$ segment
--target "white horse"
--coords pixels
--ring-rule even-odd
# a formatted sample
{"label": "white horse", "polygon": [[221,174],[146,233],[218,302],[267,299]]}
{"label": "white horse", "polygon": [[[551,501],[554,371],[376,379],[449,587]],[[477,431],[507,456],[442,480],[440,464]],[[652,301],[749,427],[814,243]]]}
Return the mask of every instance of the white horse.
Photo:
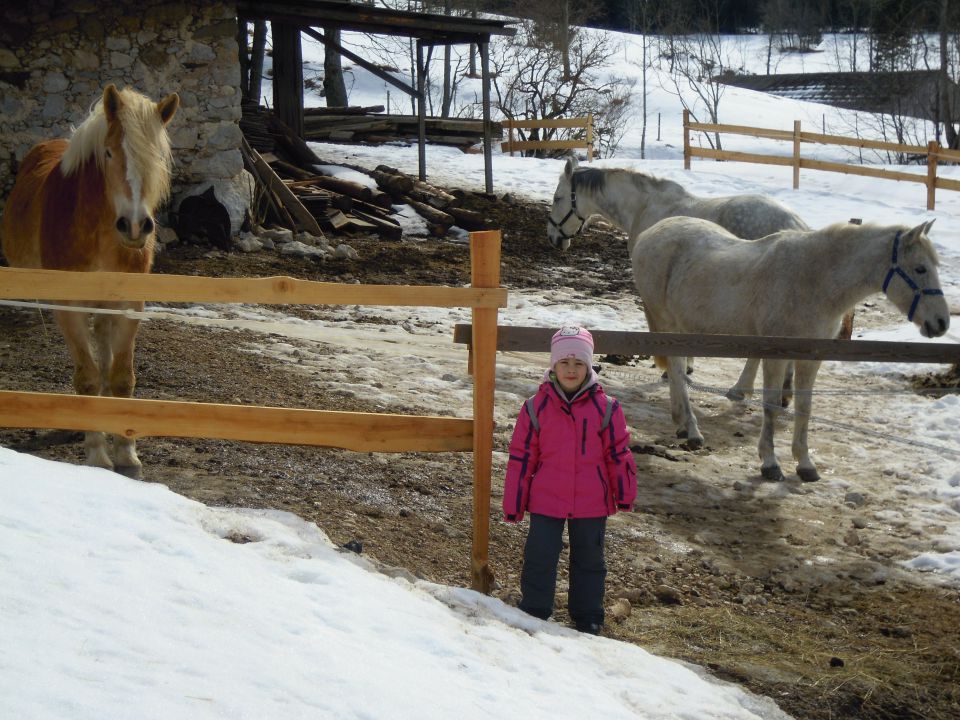
{"label": "white horse", "polygon": [[[633,243],[638,234],[666,217],[683,216],[702,218],[716,223],[740,238],[752,240],[783,230],[810,230],[809,226],[792,210],[771,198],[754,194],[706,198],[693,195],[676,182],[641,172],[626,169],[580,168],[576,159],[569,159],[557,185],[548,222],[548,238],[553,246],[564,251],[569,247],[571,239],[582,231],[591,217],[599,215],[610,221],[628,234],[628,250],[632,255]],[[748,359],[738,381],[726,394],[730,400],[740,401],[751,394],[760,360]],[[788,389],[791,378],[789,372],[786,380]],[[782,400],[786,405],[789,389]]]}
{"label": "white horse", "polygon": [[[635,284],[643,302],[650,331],[823,338],[835,338],[845,309],[880,290],[928,337],[944,335],[950,324],[949,310],[939,285],[937,253],[927,236],[932,221],[915,227],[837,224],[815,231],[785,231],[754,241],[743,241],[712,222],[694,218],[678,217],[663,220],[636,237],[631,257]],[[759,447],[762,477],[775,481],[784,478],[774,451],[774,419],[781,408],[779,394],[788,360],[763,359],[764,411]],[[807,434],[811,404],[811,394],[820,361],[795,361],[796,409],[792,450],[800,478],[805,482],[820,479],[809,454]],[[683,357],[665,359],[670,387],[671,411],[679,437],[686,437],[691,448],[702,447],[703,439],[688,398]]]}

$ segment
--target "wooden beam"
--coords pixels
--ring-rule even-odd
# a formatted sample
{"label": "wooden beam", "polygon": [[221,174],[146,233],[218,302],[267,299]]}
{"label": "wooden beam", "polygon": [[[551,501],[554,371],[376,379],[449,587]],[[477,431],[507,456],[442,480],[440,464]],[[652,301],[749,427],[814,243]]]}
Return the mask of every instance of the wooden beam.
{"label": "wooden beam", "polygon": [[249,442],[323,446],[362,452],[430,452],[469,451],[473,449],[473,420],[458,418],[327,411],[318,410],[73,395],[65,394],[0,391],[0,427],[41,428],[107,432],[129,438],[149,436],[214,438]]}
{"label": "wooden beam", "polygon": [[[822,360],[933,363],[960,363],[960,344],[851,340],[725,335],[718,335],[591,330],[597,354],[715,357],[765,357],[799,360]],[[497,349],[503,351],[549,353],[550,339],[557,328],[498,326]],[[454,343],[472,343],[471,324],[455,324]]]}
{"label": "wooden beam", "polygon": [[[494,402],[498,313],[496,308],[474,308],[471,313],[476,331],[472,349],[474,385],[473,392],[473,415],[475,426],[473,450],[474,458],[473,509],[473,535],[471,573],[473,589],[486,594],[490,592],[494,578],[488,562],[490,503],[494,422]],[[500,231],[484,231],[470,234],[471,260],[471,286],[477,288],[497,288],[500,282],[501,236]]]}
{"label": "wooden beam", "polygon": [[287,304],[360,304],[393,306],[476,307],[492,308],[507,307],[507,290],[503,288],[466,288],[462,287],[346,284],[311,281],[282,276],[255,278],[219,278],[191,276],[108,272],[76,272],[14,268],[0,268],[0,298],[59,301],[142,301]]}

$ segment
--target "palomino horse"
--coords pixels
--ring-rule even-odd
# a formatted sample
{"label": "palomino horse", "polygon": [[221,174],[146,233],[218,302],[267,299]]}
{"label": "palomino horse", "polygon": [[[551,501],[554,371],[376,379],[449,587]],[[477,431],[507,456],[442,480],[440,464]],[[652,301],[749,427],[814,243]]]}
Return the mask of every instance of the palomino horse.
{"label": "palomino horse", "polygon": [[[937,254],[927,235],[932,222],[915,227],[835,224],[816,231],[785,231],[754,241],[743,241],[715,224],[698,218],[679,217],[662,220],[636,238],[631,258],[635,281],[651,331],[823,338],[836,338],[845,309],[880,290],[928,337],[942,336],[950,325],[949,311],[939,283]],[[762,477],[775,481],[784,478],[774,451],[774,419],[781,408],[779,394],[788,360],[763,359],[764,409],[759,447]],[[809,482],[820,478],[809,455],[807,434],[811,405],[811,394],[820,361],[795,361],[796,409],[792,450],[800,479]],[[687,437],[690,447],[700,447],[704,441],[689,403],[682,356],[665,359],[670,386],[671,412],[680,437]]]}
{"label": "palomino horse", "polygon": [[[154,210],[170,193],[172,158],[166,127],[179,107],[179,95],[172,93],[157,103],[129,89],[120,91],[111,83],[85,120],[69,138],[38,143],[25,157],[5,209],[2,226],[2,247],[9,264],[15,267],[84,271],[149,272],[153,259],[155,236]],[[74,363],[74,386],[77,394],[131,397],[135,384],[133,357],[138,320],[120,315],[95,315],[92,335],[87,312],[57,310],[55,314]],[[109,458],[104,433],[88,432],[85,439],[86,463],[112,469],[137,477],[142,469],[133,440],[119,436],[114,439],[114,461]],[[103,303],[96,307],[143,310],[143,302]]]}
{"label": "palomino horse", "polygon": [[[548,238],[555,248],[566,250],[572,238],[580,233],[593,215],[603,216],[628,234],[628,253],[637,235],[663,218],[677,216],[697,217],[713,221],[740,238],[752,240],[783,230],[808,230],[809,226],[792,210],[773,199],[760,195],[741,195],[707,198],[693,195],[676,182],[641,172],[626,169],[580,168],[575,158],[566,163],[557,185],[548,222]],[[729,399],[739,401],[752,394],[755,377],[760,364],[759,359],[748,359],[738,381],[726,394]],[[783,397],[786,405],[790,391]],[[788,372],[787,385],[789,389],[790,376]]]}

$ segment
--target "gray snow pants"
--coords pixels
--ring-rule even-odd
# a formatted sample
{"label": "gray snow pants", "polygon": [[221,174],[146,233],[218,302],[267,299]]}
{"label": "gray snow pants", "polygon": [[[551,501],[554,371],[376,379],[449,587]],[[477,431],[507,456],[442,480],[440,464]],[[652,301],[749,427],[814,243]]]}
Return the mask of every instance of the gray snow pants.
{"label": "gray snow pants", "polygon": [[604,609],[603,605],[606,570],[604,548],[606,517],[590,518],[555,518],[531,513],[529,533],[526,540],[521,581],[522,598],[519,607],[527,613],[542,619],[548,619],[553,612],[558,562],[562,547],[563,527],[567,524],[570,550],[568,610],[574,623],[597,623],[602,625],[604,621]]}

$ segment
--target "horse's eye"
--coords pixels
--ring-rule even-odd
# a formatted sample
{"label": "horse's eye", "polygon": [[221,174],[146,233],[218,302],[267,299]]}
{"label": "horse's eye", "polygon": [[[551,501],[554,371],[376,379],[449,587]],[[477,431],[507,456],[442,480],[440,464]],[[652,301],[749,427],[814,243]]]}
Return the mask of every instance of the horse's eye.
{"label": "horse's eye", "polygon": [[107,159],[112,159],[112,152],[110,149],[106,149],[105,153]]}
{"label": "horse's eye", "polygon": [[924,274],[928,271],[927,270],[925,266],[922,265],[915,268],[915,272],[920,275]]}

